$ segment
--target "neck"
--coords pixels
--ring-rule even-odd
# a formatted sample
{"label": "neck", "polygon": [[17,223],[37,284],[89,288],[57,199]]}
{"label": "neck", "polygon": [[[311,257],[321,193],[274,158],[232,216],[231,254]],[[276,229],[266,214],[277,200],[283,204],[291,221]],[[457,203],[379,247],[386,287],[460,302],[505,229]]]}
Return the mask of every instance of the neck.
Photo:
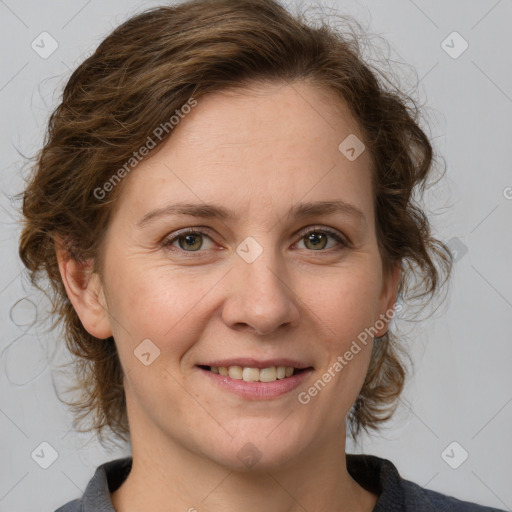
{"label": "neck", "polygon": [[346,468],[345,443],[343,433],[335,437],[336,443],[327,444],[320,441],[296,457],[271,468],[257,469],[257,465],[246,471],[231,470],[174,442],[156,431],[151,435],[138,436],[132,428],[132,452],[133,460],[131,472],[119,489],[110,495],[116,512],[134,512],[140,510],[151,510],[155,512],[195,511],[223,512],[271,510],[277,512],[319,512],[336,510],[340,512],[372,511],[378,497],[364,489],[351,477]]}

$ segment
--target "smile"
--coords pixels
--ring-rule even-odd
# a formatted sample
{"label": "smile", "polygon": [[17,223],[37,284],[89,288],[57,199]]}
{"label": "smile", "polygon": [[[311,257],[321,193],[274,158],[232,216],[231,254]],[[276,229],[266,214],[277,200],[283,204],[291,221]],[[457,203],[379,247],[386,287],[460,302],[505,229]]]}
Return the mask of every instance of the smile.
{"label": "smile", "polygon": [[261,368],[246,366],[233,365],[227,366],[217,366],[199,365],[198,367],[205,376],[210,379],[222,388],[247,399],[269,399],[278,397],[287,393],[298,387],[313,370],[312,367],[299,368],[291,366],[269,366]]}
{"label": "smile", "polygon": [[272,382],[290,377],[303,370],[288,366],[272,366],[264,368],[243,367],[234,365],[227,367],[223,366],[219,367],[213,366],[207,367],[212,373],[224,376],[228,376],[232,379],[238,380],[242,380],[246,382]]}

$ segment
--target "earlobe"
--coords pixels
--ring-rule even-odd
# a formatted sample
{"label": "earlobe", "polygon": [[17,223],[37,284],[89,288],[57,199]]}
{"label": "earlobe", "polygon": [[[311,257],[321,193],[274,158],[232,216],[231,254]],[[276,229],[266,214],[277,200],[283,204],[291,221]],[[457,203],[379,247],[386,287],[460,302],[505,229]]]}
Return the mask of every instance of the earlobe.
{"label": "earlobe", "polygon": [[106,301],[101,281],[97,273],[92,272],[93,264],[92,260],[82,263],[74,260],[60,242],[56,241],[55,248],[61,277],[68,296],[85,329],[93,336],[100,339],[106,339],[112,335]]}

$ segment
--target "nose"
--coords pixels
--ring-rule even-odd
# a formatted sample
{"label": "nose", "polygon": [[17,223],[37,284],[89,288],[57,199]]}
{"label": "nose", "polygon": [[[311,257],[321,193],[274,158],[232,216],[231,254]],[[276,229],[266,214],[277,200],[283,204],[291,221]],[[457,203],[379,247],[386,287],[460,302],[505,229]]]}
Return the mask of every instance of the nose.
{"label": "nose", "polygon": [[222,315],[224,321],[231,329],[251,331],[255,334],[262,336],[271,334],[286,327],[291,328],[298,325],[300,317],[299,310],[300,300],[294,290],[284,264],[271,255],[271,250],[265,250],[253,263],[248,263],[241,258],[234,263],[235,267],[229,274],[230,281],[228,291],[228,296],[225,302]]}

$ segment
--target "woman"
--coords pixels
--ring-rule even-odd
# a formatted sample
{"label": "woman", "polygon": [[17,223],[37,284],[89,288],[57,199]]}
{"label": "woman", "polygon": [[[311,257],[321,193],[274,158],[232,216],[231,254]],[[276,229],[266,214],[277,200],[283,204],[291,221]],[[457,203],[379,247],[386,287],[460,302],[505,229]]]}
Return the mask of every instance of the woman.
{"label": "woman", "polygon": [[[271,0],[199,0],[147,11],[121,24],[73,74],[51,119],[48,138],[24,197],[25,224],[19,252],[34,280],[45,271],[53,287],[54,313],[64,322],[68,348],[77,356],[77,380],[83,397],[74,405],[78,419],[90,418],[100,437],[105,428],[131,442],[133,456],[100,465],[82,497],[59,508],[58,512],[85,511],[271,510],[280,511],[496,510],[452,498],[403,480],[392,462],[372,456],[345,454],[345,435],[378,428],[392,414],[405,381],[404,352],[388,327],[401,299],[433,297],[451,273],[451,257],[445,245],[433,237],[424,213],[411,202],[412,192],[423,187],[432,170],[432,148],[405,96],[387,89],[360,57],[355,43],[326,28],[312,28]],[[413,271],[422,277],[412,287]]]}

